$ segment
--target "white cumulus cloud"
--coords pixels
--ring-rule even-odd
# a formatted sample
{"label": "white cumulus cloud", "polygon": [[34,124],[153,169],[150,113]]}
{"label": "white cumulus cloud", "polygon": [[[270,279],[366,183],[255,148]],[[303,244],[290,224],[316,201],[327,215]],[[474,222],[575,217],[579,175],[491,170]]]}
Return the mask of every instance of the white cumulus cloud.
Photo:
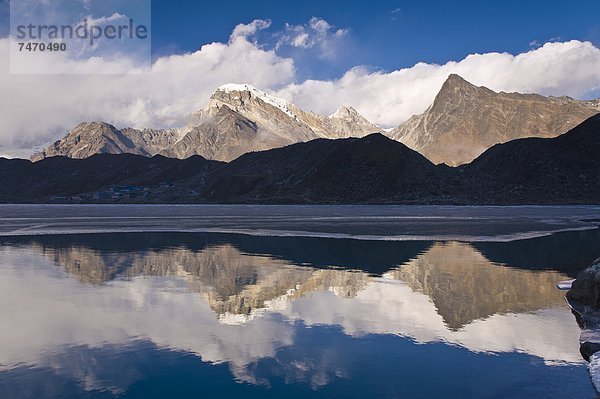
{"label": "white cumulus cloud", "polygon": [[90,26],[97,26],[102,25],[121,20],[123,20],[127,19],[127,16],[116,12],[108,16],[104,16],[96,18],[94,18],[90,15],[86,17],[87,21]]}
{"label": "white cumulus cloud", "polygon": [[290,46],[302,49],[309,49],[316,48],[322,57],[327,58],[334,58],[341,39],[345,37],[348,33],[348,29],[337,29],[324,19],[316,17],[312,17],[307,24],[298,25],[286,24],[285,29],[278,41],[276,45],[278,49],[285,46]]}
{"label": "white cumulus cloud", "polygon": [[238,24],[234,29],[230,37],[230,42],[238,39],[247,40],[254,37],[259,31],[269,28],[271,25],[271,20],[254,19],[251,23],[245,24]]}

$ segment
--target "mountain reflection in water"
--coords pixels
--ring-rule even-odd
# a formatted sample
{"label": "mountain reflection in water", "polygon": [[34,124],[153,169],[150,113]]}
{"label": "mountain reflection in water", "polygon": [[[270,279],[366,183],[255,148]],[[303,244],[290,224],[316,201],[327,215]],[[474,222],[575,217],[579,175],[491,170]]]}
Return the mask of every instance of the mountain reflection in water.
{"label": "mountain reflection in water", "polygon": [[[555,284],[571,276],[594,256],[594,244],[600,241],[599,230],[564,233],[515,243],[407,242],[361,241],[311,238],[271,238],[221,234],[161,233],[136,233],[5,238],[0,241],[0,313],[4,319],[0,335],[0,375],[25,367],[50,370],[66,379],[74,379],[86,391],[103,390],[117,395],[144,377],[144,371],[133,365],[123,374],[93,367],[103,360],[90,352],[95,348],[119,347],[121,352],[135,351],[133,345],[144,345],[192,354],[208,364],[227,364],[235,380],[257,385],[269,385],[274,375],[288,382],[302,382],[315,389],[329,384],[331,380],[349,378],[347,355],[303,349],[298,328],[319,327],[339,328],[346,337],[357,338],[379,335],[401,336],[421,344],[438,342],[464,348],[474,353],[522,353],[542,359],[546,365],[572,365],[582,363],[578,350],[579,330]],[[564,262],[558,251],[572,244],[581,246],[571,262]],[[259,365],[265,358],[277,360],[266,373]],[[532,260],[530,254],[537,251],[545,254],[544,262]]]}

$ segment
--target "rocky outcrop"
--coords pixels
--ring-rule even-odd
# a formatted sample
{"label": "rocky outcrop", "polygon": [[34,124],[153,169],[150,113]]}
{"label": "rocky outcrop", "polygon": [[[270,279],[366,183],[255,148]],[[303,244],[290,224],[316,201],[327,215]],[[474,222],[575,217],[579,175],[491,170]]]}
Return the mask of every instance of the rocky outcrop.
{"label": "rocky outcrop", "polygon": [[495,92],[485,87],[477,87],[457,75],[451,74],[443,85],[431,106],[422,114],[413,116],[406,122],[389,133],[390,137],[403,143],[422,154],[436,164],[443,163],[453,166],[469,163],[489,148],[497,144],[520,138],[533,137],[551,138],[561,135],[600,111],[600,101],[581,101],[568,97],[546,97],[534,94]]}
{"label": "rocky outcrop", "polygon": [[581,272],[573,283],[571,289],[567,294],[568,300],[576,301],[582,304],[592,306],[600,309],[600,257],[589,267]]}
{"label": "rocky outcrop", "polygon": [[582,330],[579,341],[580,345],[580,352],[583,358],[589,362],[588,369],[592,383],[596,392],[600,395],[600,309],[596,307],[588,305],[569,299],[568,302],[577,321]]}

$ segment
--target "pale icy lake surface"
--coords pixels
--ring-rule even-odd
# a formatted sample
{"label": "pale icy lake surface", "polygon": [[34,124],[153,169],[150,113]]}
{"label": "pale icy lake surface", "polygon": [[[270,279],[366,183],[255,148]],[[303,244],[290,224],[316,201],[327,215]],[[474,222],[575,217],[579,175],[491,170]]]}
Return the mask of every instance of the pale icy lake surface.
{"label": "pale icy lake surface", "polygon": [[245,206],[104,206],[0,205],[0,398],[195,398],[199,397],[284,398],[595,398],[579,348],[580,328],[555,283],[572,278],[600,255],[600,207]]}
{"label": "pale icy lake surface", "polygon": [[420,240],[425,239],[475,241],[505,241],[542,236],[554,232],[595,228],[600,224],[600,206],[543,207],[539,206],[504,207],[408,206],[304,206],[218,205],[0,205],[0,235],[24,235],[113,232],[211,232],[236,233],[271,236],[304,236],[334,238],[348,238],[374,240]]}

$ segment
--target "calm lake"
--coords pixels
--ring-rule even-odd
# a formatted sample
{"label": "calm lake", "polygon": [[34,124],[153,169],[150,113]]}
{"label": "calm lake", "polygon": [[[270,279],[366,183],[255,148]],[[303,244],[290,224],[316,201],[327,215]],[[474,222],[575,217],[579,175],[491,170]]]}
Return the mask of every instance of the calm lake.
{"label": "calm lake", "polygon": [[600,255],[600,207],[208,206],[92,206],[0,205],[0,398],[162,398],[166,397],[315,398],[591,398],[595,396],[579,347],[580,328],[555,283],[572,278]]}

